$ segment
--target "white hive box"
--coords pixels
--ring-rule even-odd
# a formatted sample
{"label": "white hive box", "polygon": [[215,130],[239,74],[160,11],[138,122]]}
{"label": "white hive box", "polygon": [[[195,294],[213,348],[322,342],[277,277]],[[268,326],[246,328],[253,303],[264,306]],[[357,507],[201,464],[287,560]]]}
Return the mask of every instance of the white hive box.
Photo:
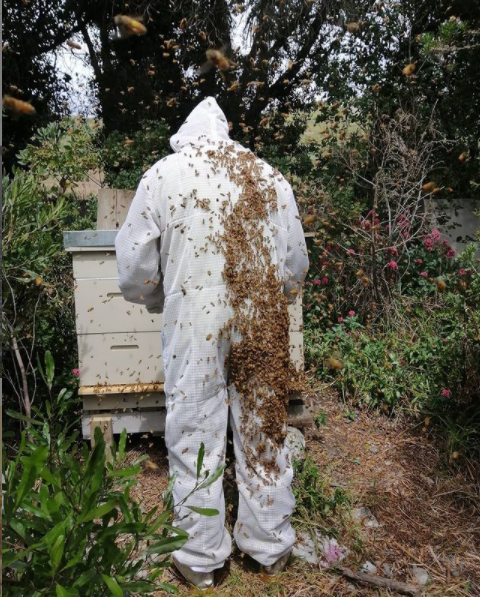
{"label": "white hive box", "polygon": [[[165,421],[165,397],[163,391],[162,349],[161,338],[162,315],[148,313],[144,307],[124,301],[118,285],[118,277],[114,243],[118,229],[64,232],[64,245],[67,251],[72,253],[75,284],[75,302],[80,378],[79,394],[83,399],[82,429],[84,438],[91,438],[91,422],[97,417],[110,417],[112,433],[119,433],[125,428],[129,433],[142,432],[160,433],[164,431]],[[290,349],[292,357],[299,367],[303,367],[302,298],[298,296],[294,304],[289,306],[290,320]],[[304,406],[300,396],[293,396],[290,405],[290,425],[305,427],[311,425],[311,418]]]}

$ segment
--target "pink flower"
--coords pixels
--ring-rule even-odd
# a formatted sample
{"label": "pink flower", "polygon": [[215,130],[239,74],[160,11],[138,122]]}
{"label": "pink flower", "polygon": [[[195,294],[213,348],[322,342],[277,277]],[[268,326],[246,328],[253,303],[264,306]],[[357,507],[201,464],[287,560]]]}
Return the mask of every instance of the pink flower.
{"label": "pink flower", "polygon": [[303,284],[306,286],[311,286],[313,285],[312,282],[308,281],[307,281]]}
{"label": "pink flower", "polygon": [[433,249],[433,241],[431,237],[427,236],[424,239],[424,244],[425,248],[429,251],[432,251]]}
{"label": "pink flower", "polygon": [[431,235],[432,239],[437,243],[441,242],[440,241],[440,232],[437,230],[439,229],[434,229],[433,231],[432,229]]}
{"label": "pink flower", "polygon": [[454,258],[456,254],[454,249],[451,248],[447,251],[446,256],[449,258]]}
{"label": "pink flower", "polygon": [[342,317],[338,317],[338,323],[340,323],[344,322],[344,318]]}
{"label": "pink flower", "polygon": [[371,222],[367,220],[364,220],[362,224],[362,228],[364,228],[366,230],[370,230],[371,226]]}
{"label": "pink flower", "polygon": [[354,310],[350,310],[348,313],[348,316],[352,317],[356,315],[354,314],[356,314]]}
{"label": "pink flower", "polygon": [[329,279],[327,277],[323,277],[325,278],[322,278],[321,282],[323,285],[327,285],[329,283]]}
{"label": "pink flower", "polygon": [[321,285],[321,283],[320,279],[315,279],[313,282],[314,285]]}
{"label": "pink flower", "polygon": [[426,278],[428,277],[428,273],[424,271],[423,271],[419,274],[422,278]]}
{"label": "pink flower", "polygon": [[415,259],[415,261],[414,262],[418,264],[422,264],[423,262],[423,260],[421,259]]}
{"label": "pink flower", "polygon": [[402,232],[401,235],[405,240],[406,238],[406,240],[410,238],[410,233],[406,230]]}
{"label": "pink flower", "polygon": [[74,368],[71,373],[75,377],[79,377],[80,375],[80,369],[76,368]]}
{"label": "pink flower", "polygon": [[328,563],[336,562],[337,561],[341,559],[343,555],[343,553],[340,547],[332,543],[329,543],[324,552],[325,553],[325,557]]}
{"label": "pink flower", "polygon": [[387,264],[387,268],[388,267],[393,270],[398,270],[398,263],[396,261],[392,260]]}
{"label": "pink flower", "polygon": [[355,255],[355,250],[353,249],[348,249],[346,253],[348,254],[346,255]]}
{"label": "pink flower", "polygon": [[395,247],[390,247],[388,250],[388,254],[394,256],[398,256],[398,249]]}
{"label": "pink flower", "polygon": [[442,388],[441,395],[446,398],[450,398],[452,393],[451,390],[447,389],[443,389]]}
{"label": "pink flower", "polygon": [[442,338],[441,341],[443,343],[447,343],[447,338]]}
{"label": "pink flower", "polygon": [[461,276],[465,276],[467,274],[467,270],[463,268],[462,268],[458,271],[458,275]]}

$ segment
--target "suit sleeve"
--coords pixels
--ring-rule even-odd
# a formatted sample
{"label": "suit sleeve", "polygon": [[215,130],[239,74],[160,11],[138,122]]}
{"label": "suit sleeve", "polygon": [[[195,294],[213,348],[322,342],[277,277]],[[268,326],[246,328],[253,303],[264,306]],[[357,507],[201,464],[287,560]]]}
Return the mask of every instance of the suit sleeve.
{"label": "suit sleeve", "polygon": [[156,210],[144,178],[142,179],[129,210],[125,222],[117,236],[115,242],[119,280],[119,286],[126,301],[145,305],[149,313],[159,313],[163,311],[164,294],[163,287],[163,279],[161,271],[160,242],[161,231],[160,218]]}
{"label": "suit sleeve", "polygon": [[285,264],[285,277],[284,292],[289,302],[293,302],[296,296],[300,291],[306,276],[309,266],[309,261],[306,243],[302,225],[294,195],[290,185],[288,185],[287,196],[288,241],[287,244],[287,254]]}

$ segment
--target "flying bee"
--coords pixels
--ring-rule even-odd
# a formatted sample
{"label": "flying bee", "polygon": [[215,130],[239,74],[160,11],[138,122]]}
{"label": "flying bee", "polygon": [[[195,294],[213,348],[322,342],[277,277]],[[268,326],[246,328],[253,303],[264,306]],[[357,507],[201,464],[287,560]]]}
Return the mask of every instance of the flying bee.
{"label": "flying bee", "polygon": [[329,357],[326,361],[326,364],[329,368],[334,370],[338,370],[342,369],[343,365],[342,361],[338,360],[340,359],[333,357]]}
{"label": "flying bee", "polygon": [[78,43],[72,40],[67,40],[66,45],[72,49],[82,50],[82,46]]}
{"label": "flying bee", "polygon": [[414,74],[416,67],[415,63],[408,63],[402,70],[402,74],[408,77],[412,76]]}
{"label": "flying bee", "polygon": [[422,186],[422,190],[424,193],[428,193],[433,191],[436,187],[436,186],[435,182],[431,181],[431,182],[426,183]]}
{"label": "flying bee", "polygon": [[210,48],[206,52],[206,56],[207,60],[200,68],[198,72],[201,74],[208,72],[213,67],[217,67],[221,72],[227,71],[236,67],[237,65],[224,55],[225,47],[219,50]]}
{"label": "flying bee", "polygon": [[2,99],[2,105],[6,110],[11,112],[14,118],[17,118],[22,115],[33,115],[36,111],[34,107],[29,103],[12,97],[8,95],[4,95]]}
{"label": "flying bee", "polygon": [[317,217],[316,214],[310,214],[306,216],[303,223],[306,226],[308,226],[314,223]]}
{"label": "flying bee", "polygon": [[114,18],[114,22],[118,29],[119,33],[119,38],[125,38],[130,37],[135,35],[139,36],[147,34],[147,29],[141,22],[141,17],[132,18],[132,17],[125,15],[116,15]]}
{"label": "flying bee", "polygon": [[145,463],[146,468],[153,469],[155,469],[154,470],[159,468],[157,464],[150,460],[147,460]]}

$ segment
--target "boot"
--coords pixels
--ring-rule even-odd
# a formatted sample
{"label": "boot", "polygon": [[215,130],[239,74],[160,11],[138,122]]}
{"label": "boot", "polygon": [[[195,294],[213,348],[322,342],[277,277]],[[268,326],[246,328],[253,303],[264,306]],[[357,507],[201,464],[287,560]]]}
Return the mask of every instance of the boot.
{"label": "boot", "polygon": [[282,572],[285,568],[292,552],[291,550],[285,554],[278,559],[275,563],[269,566],[261,566],[261,570],[265,575],[272,576],[276,575]]}
{"label": "boot", "polygon": [[200,590],[205,590],[214,587],[214,572],[209,572],[203,573],[194,571],[189,567],[176,561],[172,556],[172,561],[175,567],[186,581]]}

